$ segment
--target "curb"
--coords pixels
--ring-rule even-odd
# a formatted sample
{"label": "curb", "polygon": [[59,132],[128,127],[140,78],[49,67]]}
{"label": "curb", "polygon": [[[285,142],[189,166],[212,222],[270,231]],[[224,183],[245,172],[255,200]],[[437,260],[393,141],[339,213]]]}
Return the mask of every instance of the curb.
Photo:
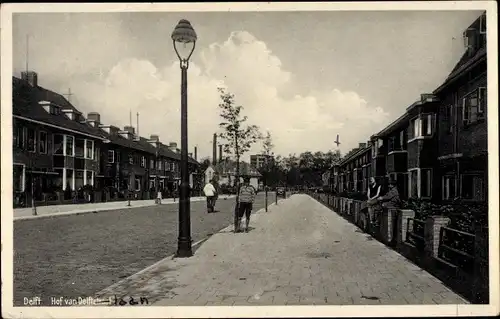
{"label": "curb", "polygon": [[[74,211],[57,213],[53,213],[47,214],[15,217],[13,218],[13,222],[20,221],[38,219],[52,218],[56,218],[61,216],[76,215],[84,215],[92,213],[96,214],[100,212],[104,212],[114,210],[120,210],[137,208],[158,206],[169,205],[178,203],[178,201],[174,202],[159,204],[152,203],[152,204],[136,206],[130,205],[132,206],[114,207],[107,207],[94,209],[90,209]],[[196,202],[203,201],[205,198],[199,198],[195,200],[191,199],[191,202]],[[229,199],[233,197],[227,197],[224,199]]]}
{"label": "curb", "polygon": [[[169,256],[162,259],[132,275],[117,282],[101,290],[94,294],[94,297],[102,299],[102,296],[110,293],[107,291],[113,291],[117,287],[118,287],[126,282],[132,281],[133,282],[136,277],[138,277],[148,271],[169,260],[175,259],[175,253]],[[231,225],[225,227],[218,231],[192,244],[192,249],[198,246],[204,242],[208,240],[213,236],[220,233],[233,229],[234,225],[230,224]],[[265,212],[265,207],[258,210],[252,214],[259,215]],[[268,210],[272,206],[276,206],[275,202],[268,205]],[[282,201],[284,200],[279,200],[278,203]]]}

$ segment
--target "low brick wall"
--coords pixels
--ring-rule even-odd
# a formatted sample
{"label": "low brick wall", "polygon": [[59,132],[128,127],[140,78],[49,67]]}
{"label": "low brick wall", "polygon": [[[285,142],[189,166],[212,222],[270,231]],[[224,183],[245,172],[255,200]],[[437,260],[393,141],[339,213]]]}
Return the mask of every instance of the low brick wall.
{"label": "low brick wall", "polygon": [[[409,233],[413,232],[415,212],[411,210],[395,209],[384,209],[380,217],[380,227],[373,236],[400,253],[437,277],[457,292],[474,303],[488,303],[489,286],[488,281],[488,229],[482,225],[476,225],[475,241],[474,268],[473,272],[467,272],[459,267],[439,258],[439,252],[443,247],[441,230],[450,223],[450,219],[443,216],[430,216],[424,221],[419,222],[424,228],[422,249],[409,242]],[[366,232],[369,221],[366,202],[336,196],[329,194],[308,194]]]}

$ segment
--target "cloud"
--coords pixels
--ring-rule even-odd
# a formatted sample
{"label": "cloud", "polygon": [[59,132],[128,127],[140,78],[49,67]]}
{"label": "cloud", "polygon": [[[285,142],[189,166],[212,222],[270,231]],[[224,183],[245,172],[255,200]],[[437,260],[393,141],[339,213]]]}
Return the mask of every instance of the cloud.
{"label": "cloud", "polygon": [[[267,45],[246,31],[231,32],[226,41],[197,48],[195,62],[190,63],[188,74],[188,109],[190,150],[198,144],[200,156],[210,155],[212,134],[219,131],[219,98],[217,87],[224,86],[235,95],[236,102],[244,106],[244,114],[248,116],[248,123],[260,126],[263,132],[269,130],[272,134],[275,146],[275,153],[284,155],[306,151],[327,151],[334,148],[333,141],[338,133],[341,137],[341,150],[345,152],[367,139],[387,122],[388,114],[379,106],[371,105],[355,92],[347,92],[332,88],[327,91],[304,92],[294,80],[294,76],[271,51]],[[135,113],[140,112],[140,135],[158,134],[163,142],[180,141],[180,69],[177,61],[169,61],[159,65],[133,54],[137,48],[123,47],[124,36],[117,34],[112,43],[100,43],[91,35],[78,29],[88,48],[90,42],[97,45],[85,52],[94,61],[99,61],[100,75],[94,74],[89,78],[78,76],[79,70],[71,80],[71,90],[76,94],[79,108],[84,112],[99,111],[103,122],[109,124],[128,125],[130,110],[135,127]],[[73,61],[77,57],[87,59],[74,49],[67,49],[68,61],[83,67],[87,64]],[[100,25],[96,22],[88,27],[94,34],[98,32]],[[113,61],[121,53],[120,48],[131,57]],[[260,142],[250,152],[260,152],[262,148]]]}

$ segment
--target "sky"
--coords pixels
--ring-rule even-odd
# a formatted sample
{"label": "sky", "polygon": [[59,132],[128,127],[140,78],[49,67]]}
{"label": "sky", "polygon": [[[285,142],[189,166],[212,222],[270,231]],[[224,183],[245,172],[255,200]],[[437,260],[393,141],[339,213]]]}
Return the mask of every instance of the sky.
{"label": "sky", "polygon": [[[139,113],[139,132],[142,137],[157,133],[163,143],[177,142],[180,148],[180,67],[170,36],[179,19],[188,19],[196,30],[198,38],[188,72],[188,96],[189,152],[198,146],[198,158],[210,156],[212,151],[212,134],[219,132],[219,95],[217,88],[222,86],[235,95],[236,102],[244,107],[243,114],[248,116],[248,124],[258,125],[263,133],[269,130],[273,139],[275,154],[283,155],[339,149],[344,154],[382,129],[402,114],[423,93],[431,92],[441,84],[464,52],[462,33],[482,12],[478,11],[332,11],[284,12],[167,12],[89,13],[18,13],[13,18],[13,73],[17,77],[26,67],[38,73],[39,85],[60,93],[71,91],[71,101],[82,113],[99,112],[103,123],[122,127],[129,124],[129,115],[132,111],[132,124],[136,127],[136,113]],[[257,143],[245,157],[262,151],[262,143]],[[333,143],[340,134],[340,148]]]}

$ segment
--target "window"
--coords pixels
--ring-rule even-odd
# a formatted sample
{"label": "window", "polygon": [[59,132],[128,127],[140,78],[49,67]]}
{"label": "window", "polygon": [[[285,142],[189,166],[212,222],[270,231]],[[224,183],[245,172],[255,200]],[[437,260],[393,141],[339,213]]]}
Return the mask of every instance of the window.
{"label": "window", "polygon": [[146,165],[146,160],[145,156],[141,156],[141,167],[145,167]]}
{"label": "window", "polygon": [[157,161],[157,170],[160,170],[161,172],[162,168],[162,162],[161,161]]}
{"label": "window", "polygon": [[53,154],[58,155],[63,155],[64,153],[64,136],[60,134],[57,134],[53,135]]}
{"label": "window", "polygon": [[86,174],[86,185],[93,185],[93,178],[94,172],[92,171],[87,171]]}
{"label": "window", "polygon": [[420,197],[431,197],[432,195],[432,170],[430,169],[422,169],[420,170],[421,180],[421,184]]}
{"label": "window", "polygon": [[13,165],[13,191],[16,192],[23,192],[24,190],[24,165],[14,164]]}
{"label": "window", "polygon": [[108,163],[114,163],[115,161],[115,154],[114,150],[109,150],[108,153]]}
{"label": "window", "polygon": [[75,140],[75,156],[79,158],[84,158],[85,148],[85,139],[77,138]]}
{"label": "window", "polygon": [[412,198],[418,198],[418,169],[417,169],[410,171],[408,175],[409,177],[409,196]]}
{"label": "window", "polygon": [[36,139],[35,130],[30,128],[28,128],[27,131],[27,148],[29,152],[36,152]]}
{"label": "window", "polygon": [[164,164],[165,170],[168,171],[169,171],[170,167],[169,163],[167,162],[169,161],[165,161]]}
{"label": "window", "polygon": [[128,157],[129,164],[132,164],[133,166],[134,162],[134,156],[131,154],[129,154]]}
{"label": "window", "polygon": [[467,35],[467,32],[463,32],[463,36],[464,46],[465,49],[469,49],[469,39]]}
{"label": "window", "polygon": [[75,141],[73,136],[65,135],[66,141],[66,151],[65,155],[68,156],[75,156],[75,152],[74,145]]}
{"label": "window", "polygon": [[116,162],[119,163],[121,162],[121,152],[117,150],[115,151],[116,157]]}
{"label": "window", "polygon": [[152,169],[154,169],[155,165],[154,167],[154,161],[155,160],[151,159],[150,160],[149,168]]}
{"label": "window", "polygon": [[447,106],[446,107],[446,129],[447,133],[452,133],[453,131],[453,105],[449,105]]}
{"label": "window", "polygon": [[85,179],[84,181],[85,176],[84,175],[84,171],[82,170],[75,170],[75,189],[78,189],[84,186],[85,184],[84,185]]}
{"label": "window", "polygon": [[74,190],[73,178],[74,176],[74,170],[70,169],[66,169],[66,175],[65,188],[63,189],[69,189]]}
{"label": "window", "polygon": [[139,178],[135,178],[135,180],[134,187],[136,191],[140,191],[141,180]]}
{"label": "window", "polygon": [[408,134],[409,140],[426,136],[431,136],[433,133],[433,114],[423,114],[410,121],[410,128]]}
{"label": "window", "polygon": [[90,159],[94,159],[94,141],[90,140],[85,140],[86,156],[86,158]]}
{"label": "window", "polygon": [[13,132],[13,146],[19,148],[24,149],[26,144],[26,128],[20,125],[14,125]]}
{"label": "window", "polygon": [[479,28],[480,34],[486,34],[486,14],[483,14],[480,18],[480,26]]}
{"label": "window", "polygon": [[484,118],[485,108],[485,107],[487,103],[487,92],[485,87],[480,87],[478,88],[479,96],[478,112],[482,118],[483,116]]}
{"label": "window", "polygon": [[39,134],[39,153],[43,154],[47,154],[47,132],[43,131],[40,131]]}
{"label": "window", "polygon": [[481,201],[485,200],[485,194],[484,179],[482,175],[476,174],[462,174],[461,177],[461,198],[466,199],[477,201]]}
{"label": "window", "polygon": [[456,197],[455,190],[455,176],[451,175],[446,175],[442,177],[442,199],[445,200],[451,200],[455,198]]}
{"label": "window", "polygon": [[471,92],[464,97],[462,101],[463,105],[463,121],[465,125],[470,124],[476,122],[480,119],[484,119],[485,114],[484,110],[486,105],[486,89],[483,87],[481,87]]}

